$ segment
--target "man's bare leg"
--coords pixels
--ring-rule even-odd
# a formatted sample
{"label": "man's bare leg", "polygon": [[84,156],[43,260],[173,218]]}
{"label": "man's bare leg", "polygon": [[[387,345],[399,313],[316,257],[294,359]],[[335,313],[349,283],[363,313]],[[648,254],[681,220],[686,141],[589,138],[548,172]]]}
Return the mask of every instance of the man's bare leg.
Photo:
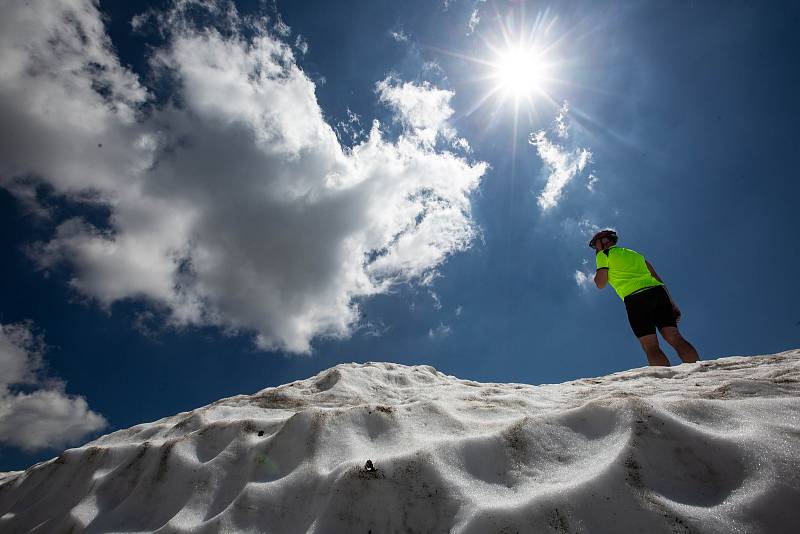
{"label": "man's bare leg", "polygon": [[680,333],[677,327],[665,327],[660,329],[662,335],[667,342],[677,351],[678,355],[684,363],[695,363],[700,359],[696,350]]}
{"label": "man's bare leg", "polygon": [[650,366],[670,366],[670,362],[660,348],[656,333],[638,338],[647,356],[648,362]]}

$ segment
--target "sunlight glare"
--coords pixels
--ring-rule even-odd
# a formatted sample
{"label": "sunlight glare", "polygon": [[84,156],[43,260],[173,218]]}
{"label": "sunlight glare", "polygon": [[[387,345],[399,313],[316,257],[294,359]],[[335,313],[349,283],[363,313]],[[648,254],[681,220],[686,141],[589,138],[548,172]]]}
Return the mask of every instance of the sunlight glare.
{"label": "sunlight glare", "polygon": [[565,68],[572,63],[564,54],[568,44],[567,33],[561,32],[556,24],[557,18],[548,8],[539,13],[530,21],[526,21],[523,6],[503,13],[498,9],[494,24],[486,27],[479,36],[484,46],[483,52],[478,57],[455,52],[441,51],[475,65],[474,80],[486,85],[465,114],[470,115],[488,107],[490,121],[511,117],[516,132],[520,117],[528,118],[528,126],[540,120],[540,111],[557,109],[561,105],[556,101],[561,88],[570,82],[565,79]]}
{"label": "sunlight glare", "polygon": [[510,48],[500,55],[494,65],[494,76],[502,90],[517,97],[528,95],[542,90],[543,75],[544,65],[539,53],[533,49],[526,49],[521,48]]}

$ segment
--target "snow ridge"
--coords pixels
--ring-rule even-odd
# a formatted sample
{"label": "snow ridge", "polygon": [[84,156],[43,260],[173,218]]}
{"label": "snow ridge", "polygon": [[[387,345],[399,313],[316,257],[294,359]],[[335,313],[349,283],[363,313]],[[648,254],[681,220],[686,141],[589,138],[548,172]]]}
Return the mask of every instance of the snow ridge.
{"label": "snow ridge", "polygon": [[293,533],[412,532],[492,533],[497,532],[700,532],[707,533],[794,532],[800,512],[800,349],[766,357],[734,357],[669,368],[645,368],[557,385],[485,384],[444,375],[431,367],[376,363],[339,365],[309,379],[221,400],[199,409],[113,433],[22,472],[0,474],[0,532],[157,532],[168,533],[255,532]]}

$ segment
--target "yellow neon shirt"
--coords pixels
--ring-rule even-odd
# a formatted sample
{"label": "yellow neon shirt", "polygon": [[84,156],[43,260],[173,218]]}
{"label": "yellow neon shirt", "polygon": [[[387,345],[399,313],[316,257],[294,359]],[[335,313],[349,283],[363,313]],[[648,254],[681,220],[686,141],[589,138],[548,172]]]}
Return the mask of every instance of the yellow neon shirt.
{"label": "yellow neon shirt", "polygon": [[609,249],[596,253],[596,264],[597,270],[608,269],[608,279],[609,283],[623,300],[634,292],[651,287],[664,285],[653,277],[646,265],[644,256],[630,249],[614,246]]}

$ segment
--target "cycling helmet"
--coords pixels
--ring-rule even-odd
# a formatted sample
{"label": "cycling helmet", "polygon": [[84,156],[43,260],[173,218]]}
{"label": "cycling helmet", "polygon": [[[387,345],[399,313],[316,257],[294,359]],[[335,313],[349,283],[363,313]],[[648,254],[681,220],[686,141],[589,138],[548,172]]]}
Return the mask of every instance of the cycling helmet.
{"label": "cycling helmet", "polygon": [[595,243],[598,239],[607,238],[612,241],[613,245],[617,243],[618,239],[617,233],[613,230],[602,230],[593,236],[589,243],[589,248],[594,248]]}

